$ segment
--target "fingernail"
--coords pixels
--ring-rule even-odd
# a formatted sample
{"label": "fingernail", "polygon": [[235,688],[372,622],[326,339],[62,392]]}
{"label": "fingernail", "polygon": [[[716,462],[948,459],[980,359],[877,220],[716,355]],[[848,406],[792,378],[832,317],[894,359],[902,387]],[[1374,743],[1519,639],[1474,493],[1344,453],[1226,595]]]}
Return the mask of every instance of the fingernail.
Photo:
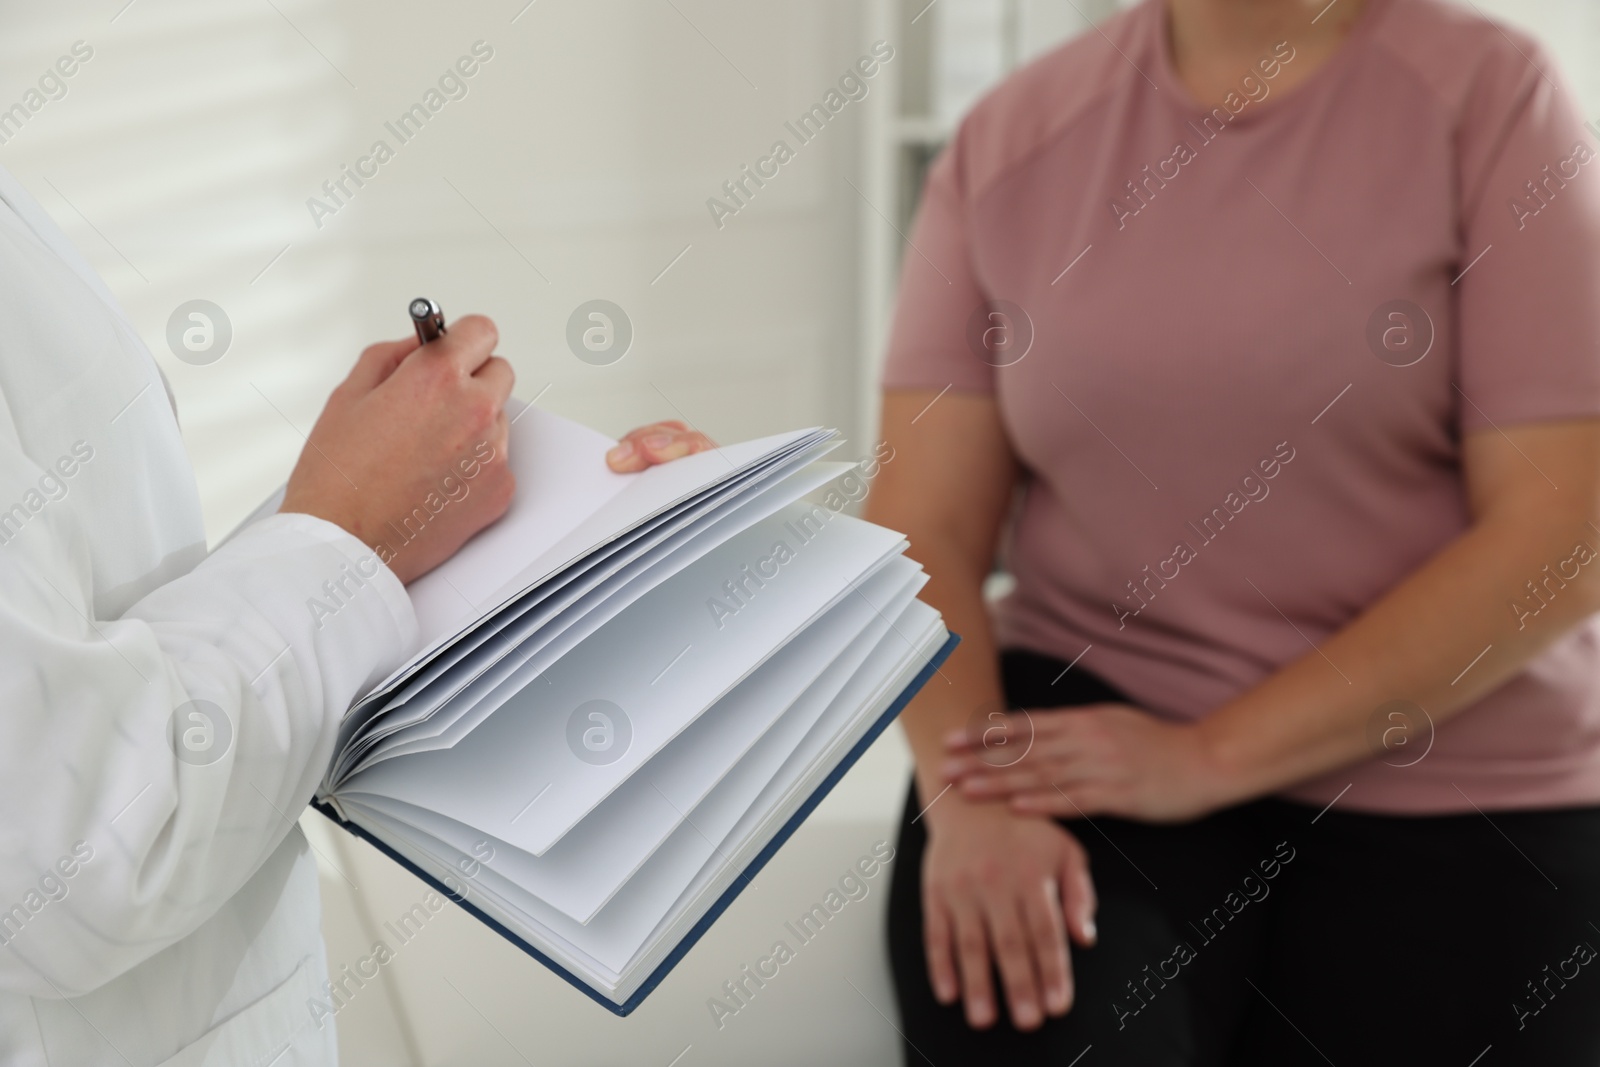
{"label": "fingernail", "polygon": [[985,999],[978,999],[971,1003],[971,1018],[974,1025],[981,1027],[990,1025],[993,1020],[993,1009],[989,1001]]}
{"label": "fingernail", "polygon": [[958,760],[949,760],[942,766],[941,772],[945,778],[954,779],[960,776],[963,764]]}
{"label": "fingernail", "polygon": [[1094,920],[1091,918],[1084,922],[1084,931],[1086,936],[1090,943],[1097,941],[1097,928]]}
{"label": "fingernail", "polygon": [[669,445],[673,440],[673,436],[669,434],[652,434],[643,438],[643,443],[645,447],[651,450],[657,450],[662,449]]}
{"label": "fingernail", "polygon": [[951,731],[945,736],[944,741],[946,747],[964,747],[966,740],[966,734],[964,730],[956,729]]}
{"label": "fingernail", "polygon": [[1033,1002],[1029,1001],[1017,1003],[1014,1007],[1015,1022],[1019,1029],[1030,1029],[1038,1025],[1041,1021],[1038,1008]]}
{"label": "fingernail", "polygon": [[1063,986],[1057,986],[1046,990],[1046,997],[1047,1009],[1053,1014],[1060,1014],[1065,1012],[1068,1006],[1067,989]]}
{"label": "fingernail", "polygon": [[609,450],[607,454],[608,461],[621,462],[633,456],[635,447],[631,441],[623,441]]}

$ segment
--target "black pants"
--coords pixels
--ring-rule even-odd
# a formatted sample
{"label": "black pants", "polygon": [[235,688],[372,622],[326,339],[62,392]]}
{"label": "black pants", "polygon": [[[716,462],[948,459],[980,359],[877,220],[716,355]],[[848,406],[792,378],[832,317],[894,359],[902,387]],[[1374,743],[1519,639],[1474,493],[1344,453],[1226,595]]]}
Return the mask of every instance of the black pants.
{"label": "black pants", "polygon": [[[1024,1035],[1005,1018],[987,1032],[968,1028],[959,1005],[942,1007],[933,999],[923,953],[921,887],[925,821],[910,822],[922,806],[913,787],[901,828],[891,890],[888,940],[909,1065],[1038,1064],[1054,1067],[1494,1067],[1597,1067],[1600,1053],[1600,808],[1419,817],[1356,814],[1269,800],[1233,808],[1188,824],[1163,827],[1104,817],[1067,823],[1088,852],[1099,901],[1097,947],[1072,952],[1077,999],[1071,1013]],[[1001,664],[1009,704],[1034,709],[1125,699],[1101,681],[1050,657],[1009,651]]]}

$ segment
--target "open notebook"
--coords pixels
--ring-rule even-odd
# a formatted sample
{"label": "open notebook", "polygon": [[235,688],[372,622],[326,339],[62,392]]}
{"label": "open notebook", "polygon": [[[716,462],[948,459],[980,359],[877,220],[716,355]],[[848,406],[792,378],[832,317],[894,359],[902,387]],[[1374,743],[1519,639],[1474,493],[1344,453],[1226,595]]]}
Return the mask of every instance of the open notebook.
{"label": "open notebook", "polygon": [[857,465],[823,460],[840,442],[833,430],[804,430],[702,453],[631,476],[610,473],[603,459],[612,439],[535,408],[513,422],[509,448],[519,487],[509,513],[409,589],[422,631],[423,649],[349,710],[314,806],[369,841],[606,1007],[625,1015],[640,1003],[936,669],[954,643],[935,611],[915,598],[926,579],[900,535],[843,513],[867,488]]}

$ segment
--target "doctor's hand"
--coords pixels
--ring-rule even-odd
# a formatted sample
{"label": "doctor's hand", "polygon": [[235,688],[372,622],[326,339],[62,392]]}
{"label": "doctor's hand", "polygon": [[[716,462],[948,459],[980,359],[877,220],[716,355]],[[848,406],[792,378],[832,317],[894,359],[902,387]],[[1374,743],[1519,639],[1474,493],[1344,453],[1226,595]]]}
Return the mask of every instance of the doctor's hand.
{"label": "doctor's hand", "polygon": [[681,421],[674,420],[655,423],[630,431],[607,454],[607,464],[614,472],[627,473],[641,471],[650,466],[714,448],[715,444],[703,434],[693,430]]}
{"label": "doctor's hand", "polygon": [[962,999],[969,1026],[985,1030],[999,1019],[992,972],[998,969],[1011,1019],[1019,1030],[1036,1030],[1047,1016],[1062,1016],[1070,1009],[1074,995],[1068,941],[1087,947],[1095,942],[1095,900],[1086,854],[1072,834],[1050,819],[1019,815],[993,804],[974,805],[953,794],[927,808],[928,842],[923,859],[924,938],[930,979],[937,1001],[948,1005]]}
{"label": "doctor's hand", "polygon": [[333,391],[290,477],[281,511],[307,513],[335,523],[370,546],[402,581],[409,583],[450,557],[466,540],[506,512],[515,488],[506,453],[508,422],[503,409],[515,378],[508,362],[492,355],[499,336],[493,322],[480,315],[454,320],[447,334],[422,347],[415,338],[375,344],[365,349],[347,379]]}
{"label": "doctor's hand", "polygon": [[1023,756],[1006,766],[994,766],[981,740],[969,731],[953,731],[946,739],[948,759],[941,772],[970,800],[1005,802],[1018,814],[1074,818],[1104,814],[1156,822],[1182,822],[1243,799],[1245,791],[1218,770],[1197,724],[1168,720],[1127,704],[1110,703],[1011,713],[995,728],[1009,738],[1032,738]]}

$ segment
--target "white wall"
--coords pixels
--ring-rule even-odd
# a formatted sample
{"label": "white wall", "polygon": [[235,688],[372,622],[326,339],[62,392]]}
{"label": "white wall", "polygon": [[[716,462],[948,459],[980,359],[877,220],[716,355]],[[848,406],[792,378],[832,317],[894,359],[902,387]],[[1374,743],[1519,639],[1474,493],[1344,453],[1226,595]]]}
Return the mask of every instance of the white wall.
{"label": "white wall", "polygon": [[1555,58],[1585,115],[1591,120],[1600,114],[1600,5],[1590,0],[1476,0],[1479,12],[1519,27],[1536,36]]}
{"label": "white wall", "polygon": [[[859,116],[848,110],[719,233],[704,203],[741,164],[754,161],[866,46],[854,3],[711,0],[538,0],[511,22],[525,0],[481,0],[445,5],[307,0],[140,0],[58,5],[0,3],[0,101],[9,104],[74,40],[88,40],[96,54],[0,153],[109,280],[140,326],[178,395],[213,534],[220,534],[283,477],[325,396],[365,342],[405,333],[404,303],[419,292],[438,299],[450,315],[477,309],[495,316],[525,399],[550,385],[542,404],[618,434],[638,421],[682,413],[715,435],[731,439],[814,422],[850,427],[858,412],[846,382],[854,365],[856,198],[848,183]],[[380,136],[399,145],[381,126],[419,98],[478,39],[495,49],[462,100],[451,102],[339,213],[315,227],[304,201]],[[590,368],[567,352],[562,333],[570,310],[596,295],[622,304],[636,325],[634,350],[614,367]],[[175,360],[162,341],[168,313],[195,296],[216,301],[233,319],[234,345],[221,362],[198,368]],[[690,250],[663,278],[651,282],[687,246]]]}

